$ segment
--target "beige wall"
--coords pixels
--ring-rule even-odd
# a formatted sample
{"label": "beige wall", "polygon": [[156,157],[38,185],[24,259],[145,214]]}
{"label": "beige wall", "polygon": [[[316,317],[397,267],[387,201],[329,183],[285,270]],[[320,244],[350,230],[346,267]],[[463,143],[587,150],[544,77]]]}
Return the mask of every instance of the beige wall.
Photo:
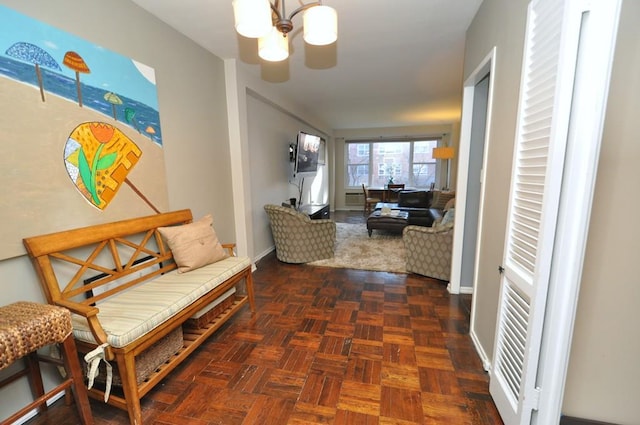
{"label": "beige wall", "polygon": [[[133,58],[155,69],[158,89],[159,105],[164,144],[170,209],[191,208],[196,218],[211,211],[215,219],[216,229],[222,240],[235,240],[226,107],[223,62],[127,0],[55,0],[1,0],[1,4],[126,56]],[[0,262],[1,289],[0,294],[0,306],[19,300],[44,301],[43,295],[30,262],[24,256]],[[9,416],[15,406],[31,398],[26,381],[0,390],[0,419]],[[56,378],[55,372],[47,375]],[[51,378],[45,378],[47,386]]]}
{"label": "beige wall", "polygon": [[[640,155],[635,124],[640,113],[640,1],[626,0],[624,4],[614,67],[589,236],[563,407],[563,414],[620,424],[637,424],[640,413],[638,382],[640,378],[638,332],[633,303],[640,300],[634,262],[640,249],[640,227],[635,220],[626,220],[623,211],[635,211],[639,206],[630,184],[640,180],[640,170],[637,165]],[[493,353],[499,278],[496,269],[501,262],[519,86],[524,33],[528,0],[485,0],[467,33],[464,74],[466,79],[493,46],[497,46],[494,97],[491,126],[491,139],[487,168],[485,212],[481,232],[492,237],[481,240],[473,331],[490,360]]]}

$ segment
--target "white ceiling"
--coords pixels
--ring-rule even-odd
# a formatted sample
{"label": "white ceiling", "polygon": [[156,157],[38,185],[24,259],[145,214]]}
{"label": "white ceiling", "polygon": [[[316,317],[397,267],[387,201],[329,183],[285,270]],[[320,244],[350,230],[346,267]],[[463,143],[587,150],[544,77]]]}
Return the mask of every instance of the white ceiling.
{"label": "white ceiling", "polygon": [[[131,0],[222,59],[237,58],[238,64],[265,81],[277,85],[277,89],[295,102],[306,107],[334,129],[402,126],[453,122],[460,119],[465,32],[483,0],[325,0],[324,4],[336,8],[338,16],[338,41],[331,46],[307,46],[302,39],[302,15],[293,18],[294,30],[290,37],[290,59],[274,64],[258,60],[256,40],[242,37],[235,33],[231,0]],[[288,14],[301,4],[301,0],[289,0],[285,2]]]}

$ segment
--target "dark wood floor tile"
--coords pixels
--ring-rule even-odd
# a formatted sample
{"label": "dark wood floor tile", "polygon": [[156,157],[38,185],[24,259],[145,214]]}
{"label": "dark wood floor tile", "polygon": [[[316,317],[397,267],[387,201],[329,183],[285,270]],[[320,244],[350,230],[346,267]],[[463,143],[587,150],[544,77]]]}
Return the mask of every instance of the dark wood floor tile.
{"label": "dark wood floor tile", "polygon": [[279,399],[297,400],[299,396],[306,379],[306,375],[293,374],[287,371],[276,369],[267,369],[260,377],[260,381],[254,391],[266,395]]}
{"label": "dark wood floor tile", "polygon": [[344,378],[347,381],[352,381],[362,383],[379,385],[381,381],[382,361],[380,360],[375,360],[367,358],[353,356],[348,359],[346,371]]}
{"label": "dark wood floor tile", "polygon": [[287,347],[292,337],[294,336],[295,332],[282,329],[272,328],[271,329],[263,330],[264,336],[263,340],[261,341],[262,345],[269,346],[283,347]]}
{"label": "dark wood floor tile", "polygon": [[282,356],[278,365],[278,368],[293,373],[306,375],[313,361],[315,352],[307,350],[287,348]]}
{"label": "dark wood floor tile", "polygon": [[458,381],[455,371],[451,370],[435,369],[431,368],[419,367],[420,388],[422,392],[427,393],[442,394],[446,395],[463,396],[468,395],[462,389]]}
{"label": "dark wood floor tile", "polygon": [[355,330],[355,324],[345,324],[329,322],[327,326],[326,330],[324,334],[327,336],[352,337],[354,336]]}
{"label": "dark wood floor tile", "polygon": [[444,348],[428,347],[416,347],[415,352],[417,365],[421,367],[451,371],[454,371],[455,369],[450,356],[449,350]]}
{"label": "dark wood floor tile", "polygon": [[256,346],[252,351],[248,358],[246,359],[246,363],[268,367],[276,368],[280,364],[281,360],[284,355],[286,350],[282,347],[270,346]]}
{"label": "dark wood floor tile", "polygon": [[247,415],[243,424],[268,425],[279,425],[286,424],[295,404],[294,400],[276,398],[265,396],[261,396],[253,405]]}
{"label": "dark wood floor tile", "polygon": [[215,398],[218,391],[214,388],[195,382],[190,384],[186,390],[182,393],[179,401],[165,411],[173,416],[177,416],[187,418],[202,419],[204,414],[209,408],[209,403]]}
{"label": "dark wood floor tile", "polygon": [[256,388],[262,384],[264,375],[268,373],[270,369],[265,367],[254,365],[244,364],[234,376],[230,379],[227,387],[234,390],[244,393],[257,393]]}
{"label": "dark wood floor tile", "polygon": [[392,343],[388,343],[384,342],[383,345],[383,361],[392,363],[396,363],[404,365],[416,365],[416,357],[415,350],[413,345],[403,345]]}
{"label": "dark wood floor tile", "polygon": [[357,323],[354,330],[354,337],[355,339],[375,341],[382,341],[384,336],[383,327],[374,325]]}
{"label": "dark wood floor tile", "polygon": [[318,353],[321,353],[333,355],[348,356],[350,352],[352,343],[352,337],[345,337],[325,335],[322,340],[318,349]]}
{"label": "dark wood floor tile", "polygon": [[[469,402],[465,397],[428,393],[422,393],[422,406],[426,424],[445,424],[468,425],[475,425],[473,421],[476,414],[469,407]],[[501,424],[501,422],[496,422],[496,424]]]}
{"label": "dark wood floor tile", "polygon": [[382,327],[384,323],[384,317],[382,312],[370,312],[363,310],[357,311],[356,320],[356,324],[364,325],[368,325]]}
{"label": "dark wood floor tile", "polygon": [[383,330],[383,342],[387,343],[405,345],[413,345],[413,332],[411,329],[395,328],[389,328],[385,327]]}
{"label": "dark wood floor tile", "polygon": [[380,385],[360,383],[345,380],[342,384],[338,404],[338,409],[353,412],[357,412],[367,415],[380,416],[381,389]]}
{"label": "dark wood floor tile", "polygon": [[391,387],[383,385],[381,397],[380,415],[387,418],[394,418],[419,423],[424,418],[420,391],[416,390],[401,388]]}
{"label": "dark wood floor tile", "polygon": [[409,315],[404,315],[396,313],[389,313],[385,312],[383,315],[384,319],[382,324],[386,327],[390,327],[412,329],[411,322]]}
{"label": "dark wood floor tile", "polygon": [[320,345],[322,339],[322,335],[303,332],[295,332],[291,339],[289,341],[289,345],[296,348],[305,349],[313,351],[316,351]]}
{"label": "dark wood floor tile", "polygon": [[325,375],[318,373],[310,373],[307,377],[299,397],[298,400],[309,405],[315,405],[334,408],[334,413],[338,402],[342,380],[336,377]]}
{"label": "dark wood floor tile", "polygon": [[338,409],[335,420],[335,425],[378,425],[379,422],[378,415],[373,415],[359,412],[355,411],[344,410]]}
{"label": "dark wood floor tile", "polygon": [[330,321],[331,324],[351,324],[355,323],[358,315],[357,306],[350,308],[346,308],[342,302],[339,307],[336,307],[333,311]]}
{"label": "dark wood floor tile", "polygon": [[318,353],[315,356],[310,368],[310,372],[323,374],[341,379],[343,378],[346,370],[347,362],[347,357],[338,355],[333,355]]}
{"label": "dark wood floor tile", "polygon": [[336,410],[335,408],[312,404],[307,403],[299,400],[296,404],[294,410],[291,414],[287,423],[287,425],[316,425],[333,424],[335,421]]}
{"label": "dark wood floor tile", "polygon": [[382,360],[383,354],[383,345],[382,341],[362,340],[354,338],[352,342],[351,358],[362,358],[374,360]]}
{"label": "dark wood floor tile", "polygon": [[399,365],[401,364],[383,362],[381,372],[381,385],[384,387],[389,387],[405,389],[416,391],[420,391],[420,379],[417,366],[413,365]]}
{"label": "dark wood floor tile", "polygon": [[321,320],[313,318],[307,318],[303,318],[297,330],[299,332],[317,334],[324,334],[328,324],[328,320]]}

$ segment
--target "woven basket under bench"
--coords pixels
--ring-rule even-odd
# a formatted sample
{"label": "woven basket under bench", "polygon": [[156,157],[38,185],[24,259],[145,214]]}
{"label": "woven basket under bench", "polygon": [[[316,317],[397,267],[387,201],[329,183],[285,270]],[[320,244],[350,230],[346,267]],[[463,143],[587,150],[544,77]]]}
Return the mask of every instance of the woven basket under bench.
{"label": "woven basket under bench", "polygon": [[[81,355],[103,348],[105,358],[118,369],[120,390],[108,397],[108,403],[128,411],[131,424],[142,424],[140,399],[248,302],[255,312],[250,259],[233,255],[233,245],[223,245],[230,257],[185,273],[179,273],[171,252],[158,231],[159,227],[184,225],[193,221],[190,209],[87,227],[24,239],[24,243],[31,258],[49,303],[65,307],[72,311],[73,332]],[[105,396],[104,388],[94,388],[89,391],[90,396],[102,400]]]}

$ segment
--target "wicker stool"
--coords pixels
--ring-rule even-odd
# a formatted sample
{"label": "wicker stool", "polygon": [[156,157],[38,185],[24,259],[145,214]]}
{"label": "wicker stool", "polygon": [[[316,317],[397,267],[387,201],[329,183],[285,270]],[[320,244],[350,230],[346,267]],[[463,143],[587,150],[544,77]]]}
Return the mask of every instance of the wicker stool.
{"label": "wicker stool", "polygon": [[[12,416],[3,421],[0,425],[12,423],[36,407],[40,413],[47,409],[46,401],[63,390],[72,390],[80,418],[83,424],[93,424],[93,419],[73,336],[71,332],[71,319],[69,311],[60,307],[30,302],[18,302],[0,308],[0,371],[25,356],[26,367],[0,382],[0,388],[23,376],[28,375],[35,400]],[[67,379],[45,395],[39,364],[40,360],[55,363],[63,363],[66,371]],[[37,349],[60,342],[63,349],[62,362],[38,355]]]}

